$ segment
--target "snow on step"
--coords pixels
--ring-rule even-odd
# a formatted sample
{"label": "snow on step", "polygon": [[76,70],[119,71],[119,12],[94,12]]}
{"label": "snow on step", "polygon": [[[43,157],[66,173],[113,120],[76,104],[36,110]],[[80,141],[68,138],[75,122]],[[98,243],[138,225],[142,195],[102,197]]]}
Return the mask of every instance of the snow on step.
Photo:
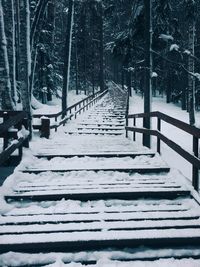
{"label": "snow on step", "polygon": [[142,251],[137,249],[115,250],[109,251],[105,250],[93,251],[92,252],[84,251],[72,253],[48,253],[37,255],[39,254],[17,253],[12,252],[0,255],[0,265],[3,266],[49,266],[50,263],[52,267],[62,266],[75,267],[80,267],[88,265],[92,267],[108,267],[108,266],[112,267],[116,266],[121,267],[161,267],[159,266],[166,267],[172,266],[175,267],[196,267],[200,265],[199,254],[200,256],[200,250],[198,249],[187,248],[183,249],[148,249],[144,247]]}
{"label": "snow on step", "polygon": [[116,170],[121,169],[119,170],[127,169],[131,170],[132,169],[141,169],[146,167],[151,169],[168,168],[165,162],[157,155],[153,157],[149,156],[138,156],[134,158],[128,157],[120,158],[116,157],[110,158],[93,158],[87,157],[81,158],[75,157],[68,159],[69,158],[58,157],[52,158],[54,159],[47,160],[43,158],[40,159],[36,158],[30,162],[30,158],[26,161],[25,159],[22,165],[21,163],[20,170],[23,171],[28,171],[47,170],[52,171],[59,170],[57,171],[68,170],[97,170]]}
{"label": "snow on step", "polygon": [[93,130],[84,129],[82,130],[66,131],[66,134],[72,135],[74,134],[81,135],[85,134],[86,136],[86,134],[93,135],[91,134],[96,135],[100,135],[98,134],[105,135],[123,135],[124,133],[124,131],[118,132],[120,131],[111,130],[107,131],[109,130],[100,130],[102,129],[96,130],[95,129]]}
{"label": "snow on step", "polygon": [[164,244],[176,246],[178,244],[182,243],[182,245],[198,245],[200,241],[200,229],[192,228],[185,229],[167,229],[163,230],[159,229],[141,230],[128,231],[124,230],[120,231],[115,230],[98,232],[88,231],[68,233],[64,232],[54,233],[22,234],[18,235],[15,234],[11,235],[0,235],[0,252],[6,252],[9,248],[13,251],[32,251],[36,252],[55,251],[71,251],[83,248],[85,245],[90,251],[93,247],[95,249],[102,248],[102,249],[115,246],[119,248],[128,247],[135,247],[143,244],[152,247],[161,247],[165,246]]}
{"label": "snow on step", "polygon": [[80,130],[84,130],[82,129],[86,130],[84,129],[91,130],[96,130],[96,129],[104,131],[120,131],[124,130],[124,127],[109,127],[103,126],[105,127],[99,126],[84,126],[86,127],[80,126],[78,124],[77,129]]}
{"label": "snow on step", "polygon": [[109,213],[116,213],[137,212],[168,211],[187,211],[193,209],[198,209],[197,203],[193,199],[187,198],[182,198],[170,200],[165,199],[159,200],[143,200],[141,203],[141,200],[115,200],[117,199],[109,200],[103,200],[82,202],[78,201],[70,200],[65,200],[50,202],[43,203],[37,202],[30,202],[29,205],[24,206],[22,202],[17,203],[17,207],[2,214],[4,217],[11,216],[34,215],[39,215],[74,214],[83,213],[81,214]]}
{"label": "snow on step", "polygon": [[62,134],[58,140],[39,140],[36,145],[33,141],[31,146],[33,153],[37,154],[39,150],[40,154],[44,153],[45,154],[51,152],[52,150],[54,154],[56,150],[56,154],[79,153],[86,153],[93,152],[98,153],[102,152],[109,153],[121,152],[123,153],[127,152],[144,154],[148,153],[152,153],[153,151],[143,147],[137,143],[124,138],[125,137],[107,136],[94,136],[96,135],[86,136],[82,135],[81,137],[77,135],[70,136],[70,135],[66,137],[65,133],[64,136]]}

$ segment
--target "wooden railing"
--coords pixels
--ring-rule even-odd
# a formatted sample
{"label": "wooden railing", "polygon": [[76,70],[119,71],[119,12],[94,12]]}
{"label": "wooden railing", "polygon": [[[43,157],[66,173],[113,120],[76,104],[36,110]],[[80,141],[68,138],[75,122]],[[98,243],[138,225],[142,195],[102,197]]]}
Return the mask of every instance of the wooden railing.
{"label": "wooden railing", "polygon": [[[99,91],[92,95],[91,95],[80,101],[67,108],[66,112],[67,114],[63,119],[62,116],[62,111],[59,112],[54,114],[36,114],[32,117],[36,119],[41,119],[41,124],[33,125],[34,130],[35,129],[39,129],[41,132],[41,137],[49,138],[50,132],[51,129],[55,129],[56,132],[58,128],[58,127],[62,125],[65,125],[67,121],[72,119],[73,117],[76,118],[78,114],[81,114],[81,112],[86,110],[93,105],[102,97],[109,91],[105,90],[102,92]],[[54,122],[53,123],[49,120],[54,118]]]}
{"label": "wooden railing", "polygon": [[1,165],[7,161],[10,157],[14,151],[18,149],[18,159],[20,160],[22,156],[23,151],[23,147],[29,147],[29,140],[28,123],[27,116],[26,112],[22,111],[0,111],[0,118],[2,119],[2,123],[0,125],[0,136],[3,140],[2,145],[2,151],[0,154],[0,165]]}
{"label": "wooden railing", "polygon": [[[128,115],[127,119],[133,119],[133,127],[128,126],[128,122],[127,120],[126,132],[128,136],[128,132],[133,132],[133,140],[136,141],[136,133],[140,133],[142,134],[149,135],[157,137],[157,152],[160,153],[161,151],[161,141],[163,142],[176,152],[186,160],[192,164],[192,183],[195,190],[199,191],[199,174],[200,166],[199,151],[199,147],[200,129],[197,128],[186,123],[171,117],[161,112],[156,111],[149,113],[143,113]],[[161,122],[163,121],[178,128],[191,135],[193,139],[193,154],[184,149],[179,145],[161,133]],[[156,117],[157,119],[157,129],[153,130],[144,128],[140,128],[136,126],[136,119],[141,118],[146,119],[144,118],[151,117],[151,118]]]}

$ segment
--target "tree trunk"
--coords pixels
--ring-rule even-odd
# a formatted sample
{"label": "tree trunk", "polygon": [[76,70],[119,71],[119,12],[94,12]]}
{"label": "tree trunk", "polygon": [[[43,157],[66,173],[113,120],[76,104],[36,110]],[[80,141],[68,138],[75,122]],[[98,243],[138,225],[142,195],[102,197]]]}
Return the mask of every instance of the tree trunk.
{"label": "tree trunk", "polygon": [[35,15],[33,21],[31,25],[30,33],[30,37],[31,51],[32,51],[34,45],[35,37],[36,34],[40,34],[38,32],[38,26],[40,22],[41,18],[42,18],[44,13],[49,0],[39,0],[39,1],[36,8]]}
{"label": "tree trunk", "polygon": [[20,10],[19,1],[21,0],[15,0],[16,10],[16,37],[15,35],[16,39],[16,80],[19,81],[20,71]]}
{"label": "tree trunk", "polygon": [[46,20],[47,26],[46,28],[47,32],[45,40],[46,38],[47,53],[47,58],[48,56],[47,63],[47,67],[46,65],[47,71],[47,78],[46,76],[47,84],[47,99],[48,101],[52,101],[52,92],[54,88],[54,74],[53,59],[54,43],[54,39],[55,19],[55,0],[51,0],[48,4],[47,15],[47,22]]}
{"label": "tree trunk", "polygon": [[104,52],[103,35],[103,9],[102,2],[99,2],[100,24],[100,91],[104,91]]}
{"label": "tree trunk", "polygon": [[32,132],[32,127],[31,104],[30,85],[29,80],[31,72],[31,64],[30,43],[30,13],[29,0],[20,0],[21,5],[21,28],[20,33],[21,31],[21,57],[20,72],[21,92],[22,102],[23,106],[23,110],[27,112],[29,125],[30,135]]}
{"label": "tree trunk", "polygon": [[63,82],[62,101],[62,117],[64,117],[66,116],[67,102],[68,89],[69,85],[70,71],[70,66],[71,52],[72,34],[73,23],[74,7],[74,0],[69,0],[69,9],[68,13],[67,30],[66,34],[65,51],[64,65],[63,76]]}
{"label": "tree trunk", "polygon": [[3,8],[5,16],[4,19],[6,25],[5,29],[5,33],[7,41],[8,58],[9,62],[10,75],[11,87],[11,95],[14,103],[15,105],[17,100],[16,91],[16,64],[15,41],[15,16],[14,5],[13,0],[6,0],[8,1],[3,1]]}
{"label": "tree trunk", "polygon": [[[189,75],[188,80],[188,103],[189,115],[189,119],[190,125],[194,125],[195,123],[195,81],[193,76]],[[195,29],[195,24],[194,22],[189,24],[189,45],[191,53],[194,55]],[[193,58],[189,56],[188,61],[188,68],[189,72],[194,73],[194,62]]]}
{"label": "tree trunk", "polygon": [[79,69],[78,60],[78,56],[77,41],[77,32],[75,35],[75,68],[76,82],[76,95],[78,95],[79,91],[79,78],[78,73]]}
{"label": "tree trunk", "polygon": [[[152,95],[151,81],[152,67],[152,55],[151,51],[152,41],[152,5],[151,0],[144,0],[145,8],[145,34],[146,38],[145,53],[145,68],[146,66],[145,73],[145,78],[144,99],[144,112],[147,113],[151,112],[151,105],[152,99],[151,101]],[[151,146],[151,142],[150,135],[144,135],[143,138],[143,145],[149,147]],[[151,127],[151,119],[149,118],[144,118],[143,124],[144,128],[150,129]]]}
{"label": "tree trunk", "polygon": [[10,73],[9,63],[7,42],[5,32],[4,16],[3,11],[2,0],[0,0],[0,59],[1,57],[0,64],[0,93],[1,105],[1,109],[13,110],[14,108],[14,104],[12,100],[11,84]]}

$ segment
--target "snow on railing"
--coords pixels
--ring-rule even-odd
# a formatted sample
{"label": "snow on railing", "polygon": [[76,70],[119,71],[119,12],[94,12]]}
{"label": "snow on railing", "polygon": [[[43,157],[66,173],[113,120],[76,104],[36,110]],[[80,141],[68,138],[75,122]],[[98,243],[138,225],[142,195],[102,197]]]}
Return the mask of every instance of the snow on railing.
{"label": "snow on railing", "polygon": [[20,160],[22,156],[23,151],[23,147],[29,147],[29,131],[27,130],[28,126],[27,116],[26,112],[22,111],[0,111],[0,116],[3,120],[3,121],[0,125],[0,138],[3,138],[3,150],[0,154],[0,164],[2,164],[6,162],[10,157],[14,151],[18,149],[18,159]]}

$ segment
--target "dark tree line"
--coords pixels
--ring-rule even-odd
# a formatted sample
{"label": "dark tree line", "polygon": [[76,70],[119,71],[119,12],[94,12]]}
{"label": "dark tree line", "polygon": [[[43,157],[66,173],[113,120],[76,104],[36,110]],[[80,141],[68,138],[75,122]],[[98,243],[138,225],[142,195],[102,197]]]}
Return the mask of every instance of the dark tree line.
{"label": "dark tree line", "polygon": [[[152,6],[152,17],[151,21],[152,25],[152,77],[151,81],[152,85],[153,95],[159,94],[166,95],[166,99],[167,103],[174,102],[180,102],[182,109],[189,111],[191,124],[195,124],[195,109],[199,109],[200,105],[200,78],[199,74],[200,50],[199,29],[200,21],[199,17],[200,11],[200,5],[199,1],[189,0],[183,0],[179,1],[171,0],[151,0]],[[144,95],[145,81],[145,73],[146,63],[145,45],[147,34],[145,31],[145,11],[144,6],[145,0],[129,1],[120,0],[118,1],[105,1],[106,29],[112,29],[115,24],[114,31],[108,32],[108,36],[112,36],[109,47],[109,55],[114,57],[109,65],[109,72],[114,80],[123,85],[125,81],[128,88],[133,87],[138,92]]]}
{"label": "dark tree line", "polygon": [[[151,0],[152,8],[152,15],[151,19],[152,31],[151,53],[147,56],[145,44],[147,39],[146,19],[148,12],[144,7],[146,0],[63,0],[59,1],[51,0],[0,0],[0,103],[1,109],[18,109],[22,108],[28,112],[31,118],[31,109],[37,107],[35,99],[43,103],[51,101],[52,97],[63,98],[63,110],[67,105],[67,90],[75,89],[77,94],[81,92],[87,94],[94,93],[97,89],[105,89],[105,80],[112,80],[121,84],[124,89],[126,84],[131,95],[131,87],[143,95],[148,81],[144,79],[145,75],[150,75],[153,95],[166,95],[166,102],[180,102],[183,109],[189,111],[191,124],[195,124],[195,109],[199,109],[200,105],[200,18],[200,2],[193,0]],[[148,73],[146,64],[149,56],[152,61],[152,68]]]}
{"label": "dark tree line", "polygon": [[94,0],[79,1],[77,0],[63,0],[59,1],[51,0],[1,0],[0,5],[0,95],[1,102],[0,105],[1,109],[8,109],[13,110],[22,108],[28,112],[31,118],[31,112],[32,108],[37,108],[37,100],[43,103],[51,101],[53,96],[60,98],[64,98],[63,108],[67,106],[67,93],[68,89],[76,89],[77,94],[83,91],[87,94],[91,93],[99,89],[103,90],[104,85],[103,81],[103,8],[101,2]]}

